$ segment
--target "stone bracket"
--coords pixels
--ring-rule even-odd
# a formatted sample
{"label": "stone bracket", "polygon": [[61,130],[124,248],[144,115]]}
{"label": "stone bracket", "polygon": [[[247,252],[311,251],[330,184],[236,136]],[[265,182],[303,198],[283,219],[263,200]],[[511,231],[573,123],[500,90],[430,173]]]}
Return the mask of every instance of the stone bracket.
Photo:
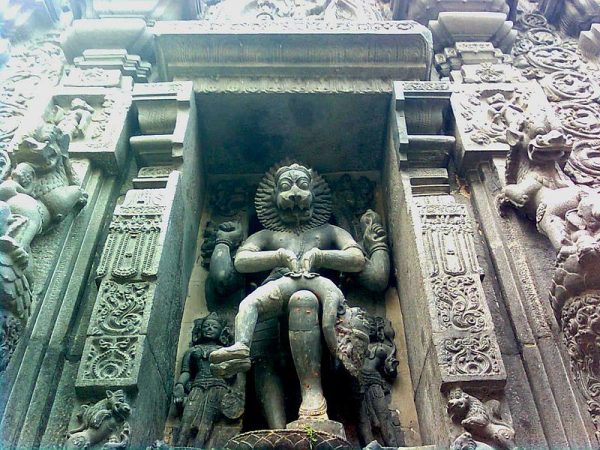
{"label": "stone bracket", "polygon": [[424,81],[411,81],[405,82],[395,81],[393,88],[391,131],[392,144],[398,153],[400,167],[446,167],[449,155],[454,146],[455,140],[453,136],[444,135],[445,127],[445,116],[448,109],[451,92],[451,85],[446,82]]}
{"label": "stone bracket", "polygon": [[190,123],[195,120],[195,116],[191,113],[191,104],[193,100],[193,82],[175,82],[173,83],[162,83],[140,84],[135,85],[133,92],[134,107],[137,114],[138,132],[130,138],[130,144],[134,151],[139,162],[144,166],[169,165],[183,162],[184,144],[188,131],[192,128]]}

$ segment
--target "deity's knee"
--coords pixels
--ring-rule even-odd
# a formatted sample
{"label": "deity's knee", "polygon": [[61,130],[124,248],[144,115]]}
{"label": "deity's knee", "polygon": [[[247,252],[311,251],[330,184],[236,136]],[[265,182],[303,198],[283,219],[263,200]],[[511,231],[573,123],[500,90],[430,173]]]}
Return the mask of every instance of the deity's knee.
{"label": "deity's knee", "polygon": [[310,331],[315,329],[319,324],[319,302],[316,296],[312,292],[305,290],[300,290],[292,295],[289,300],[288,309],[289,307],[289,331]]}

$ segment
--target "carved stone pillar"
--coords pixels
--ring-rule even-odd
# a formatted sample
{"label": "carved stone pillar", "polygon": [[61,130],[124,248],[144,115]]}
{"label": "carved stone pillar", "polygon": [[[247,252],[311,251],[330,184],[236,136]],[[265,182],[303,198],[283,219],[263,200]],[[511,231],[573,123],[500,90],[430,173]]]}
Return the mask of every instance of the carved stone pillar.
{"label": "carved stone pillar", "polygon": [[[501,393],[507,377],[494,326],[481,281],[483,274],[479,264],[474,241],[475,229],[467,207],[457,196],[442,194],[449,191],[448,174],[437,164],[445,159],[431,158],[433,164],[421,169],[422,161],[409,158],[403,165],[399,165],[400,154],[394,142],[411,141],[410,127],[392,123],[386,162],[386,196],[400,298],[409,348],[409,358],[422,436],[425,442],[449,443],[461,433],[461,428],[456,428],[445,412],[446,406],[459,425],[461,420],[454,412],[455,396],[466,395],[471,405],[482,404],[474,395],[467,395],[464,390],[489,398]],[[437,135],[430,138],[432,152],[445,153]],[[478,441],[499,446],[488,434],[475,433],[474,438]],[[396,122],[403,122],[402,103],[396,103]],[[396,136],[393,131],[405,129],[405,136]],[[464,421],[462,432],[472,432]],[[514,433],[507,425],[510,443]],[[447,406],[444,394],[449,396]]]}
{"label": "carved stone pillar", "polygon": [[[131,445],[143,445],[160,435],[168,409],[169,393],[173,384],[177,334],[170,330],[178,330],[183,306],[182,274],[180,268],[182,243],[179,237],[183,223],[183,202],[179,172],[172,172],[164,189],[135,189],[128,191],[123,201],[116,209],[109,228],[109,233],[97,270],[99,289],[88,328],[86,340],[75,386],[79,397],[84,401],[104,398],[106,390],[124,390],[133,409],[128,419],[131,430]],[[76,418],[72,425],[78,425]]]}

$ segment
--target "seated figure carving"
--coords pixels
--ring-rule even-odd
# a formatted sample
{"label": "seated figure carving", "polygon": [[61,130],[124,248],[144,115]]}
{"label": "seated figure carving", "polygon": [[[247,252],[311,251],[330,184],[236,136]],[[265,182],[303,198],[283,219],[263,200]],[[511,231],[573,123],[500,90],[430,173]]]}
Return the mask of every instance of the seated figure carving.
{"label": "seated figure carving", "polygon": [[[255,202],[258,218],[265,229],[252,234],[237,251],[234,262],[235,270],[241,273],[271,272],[266,281],[241,302],[235,322],[236,342],[232,345],[215,351],[210,355],[211,369],[216,375],[227,377],[250,368],[250,349],[257,324],[289,314],[289,345],[299,379],[302,400],[299,412],[300,419],[328,419],[327,406],[321,384],[321,335],[330,352],[342,361],[350,373],[359,373],[368,342],[368,333],[363,333],[365,342],[348,345],[347,336],[339,336],[340,322],[357,319],[346,305],[343,293],[332,281],[316,272],[319,268],[349,273],[369,273],[368,269],[373,263],[370,258],[366,258],[360,246],[347,231],[328,223],[331,210],[331,194],[325,181],[314,171],[302,165],[294,163],[273,167],[258,186]],[[360,355],[344,355],[348,350],[361,353]],[[372,232],[377,233],[378,227],[371,226]],[[374,270],[371,276],[378,276]]]}

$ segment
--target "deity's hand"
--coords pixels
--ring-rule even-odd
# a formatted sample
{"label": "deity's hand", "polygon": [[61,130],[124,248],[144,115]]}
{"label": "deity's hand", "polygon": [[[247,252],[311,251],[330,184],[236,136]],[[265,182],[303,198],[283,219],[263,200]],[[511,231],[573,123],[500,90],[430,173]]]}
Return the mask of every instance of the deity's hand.
{"label": "deity's hand", "polygon": [[221,223],[218,227],[216,234],[216,243],[225,243],[231,248],[239,246],[243,238],[243,233],[241,223],[234,221],[227,222]]}
{"label": "deity's hand", "polygon": [[280,265],[287,268],[293,272],[298,272],[298,260],[296,255],[293,251],[283,248],[279,248],[276,253]]}
{"label": "deity's hand", "polygon": [[386,232],[382,225],[381,220],[378,214],[371,210],[367,210],[361,218],[361,224],[363,228],[363,246],[366,253],[370,256],[375,250],[382,249],[387,249],[387,243],[386,245],[387,236]]}
{"label": "deity's hand", "polygon": [[173,403],[174,403],[176,407],[182,407],[184,402],[185,393],[183,384],[179,383],[177,383],[174,388],[173,391]]}
{"label": "deity's hand", "polygon": [[312,248],[303,255],[300,263],[302,270],[309,272],[322,266],[323,261],[323,253],[320,249],[316,248]]}

